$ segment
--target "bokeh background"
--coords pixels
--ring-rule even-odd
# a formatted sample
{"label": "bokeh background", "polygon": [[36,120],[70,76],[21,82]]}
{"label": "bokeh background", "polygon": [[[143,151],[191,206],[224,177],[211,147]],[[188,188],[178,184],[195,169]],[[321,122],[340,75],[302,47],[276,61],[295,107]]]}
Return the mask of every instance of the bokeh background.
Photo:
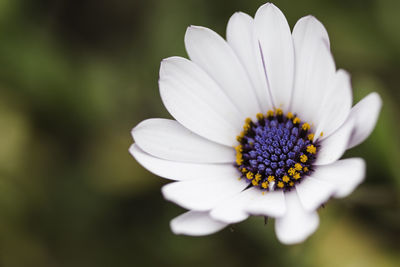
{"label": "bokeh background", "polygon": [[378,91],[384,99],[384,106],[376,129],[366,142],[347,153],[344,157],[361,156],[368,160],[367,180],[347,199],[330,201],[320,212],[321,222],[318,231],[303,244],[292,246],[281,245],[275,237],[272,219],[265,227],[263,218],[255,217],[212,236],[197,238],[172,235],[168,221],[184,210],[162,199],[160,188],[166,181],[141,168],[127,152],[132,141],[129,130],[142,120],[151,117],[169,117],[160,99],[157,85],[159,64],[162,58],[175,55],[185,56],[183,38],[187,26],[192,24],[210,27],[224,36],[227,20],[236,10],[253,14],[264,1],[256,0],[207,1],[171,0],[0,0],[0,267],[51,266],[194,266],[400,266],[400,207],[399,203],[400,181],[399,105],[400,65],[400,0],[381,0],[273,1],[286,14],[291,28],[301,16],[312,14],[321,20],[328,29],[337,66],[351,72],[356,102],[371,91]]}

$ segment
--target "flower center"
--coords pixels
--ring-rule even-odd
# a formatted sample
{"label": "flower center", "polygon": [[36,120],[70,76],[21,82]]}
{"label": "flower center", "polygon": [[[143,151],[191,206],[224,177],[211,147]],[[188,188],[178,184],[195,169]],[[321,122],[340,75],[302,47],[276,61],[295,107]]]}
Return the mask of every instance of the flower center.
{"label": "flower center", "polygon": [[236,153],[236,166],[241,173],[241,178],[243,178],[252,186],[258,187],[264,190],[276,190],[280,189],[286,191],[298,183],[313,170],[313,163],[316,158],[318,144],[313,142],[314,134],[310,132],[310,126],[307,122],[301,123],[299,118],[295,116],[290,112],[284,115],[281,109],[276,109],[275,112],[270,110],[265,117],[262,113],[257,114],[257,122],[253,122],[250,118],[246,119],[243,130],[237,138],[239,145],[235,147]]}

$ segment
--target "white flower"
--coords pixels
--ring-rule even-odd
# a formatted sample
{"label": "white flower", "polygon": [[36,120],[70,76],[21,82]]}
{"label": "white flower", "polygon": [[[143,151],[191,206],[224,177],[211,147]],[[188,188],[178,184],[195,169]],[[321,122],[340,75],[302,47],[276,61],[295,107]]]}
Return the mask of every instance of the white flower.
{"label": "white flower", "polygon": [[185,44],[190,60],[174,56],[161,62],[159,85],[162,99],[167,109],[176,120],[160,119],[150,119],[142,122],[133,129],[132,134],[135,142],[129,150],[139,163],[154,174],[176,181],[163,186],[162,191],[165,198],[189,210],[171,221],[172,231],[177,234],[196,235],[207,235],[220,230],[230,224],[240,222],[252,215],[274,217],[277,237],[282,243],[291,244],[303,241],[318,228],[319,218],[316,210],[331,197],[341,198],[350,194],[362,181],[365,175],[365,163],[361,158],[339,159],[345,151],[359,144],[367,138],[375,126],[381,106],[381,99],[377,93],[371,93],[352,108],[352,92],[349,74],[343,70],[337,70],[331,53],[328,35],[322,24],[312,16],[303,17],[296,24],[292,33],[282,12],[272,4],[268,3],[259,8],[254,19],[243,13],[236,13],[230,18],[227,28],[227,41],[210,29],[194,26],[188,28],[185,37]]}

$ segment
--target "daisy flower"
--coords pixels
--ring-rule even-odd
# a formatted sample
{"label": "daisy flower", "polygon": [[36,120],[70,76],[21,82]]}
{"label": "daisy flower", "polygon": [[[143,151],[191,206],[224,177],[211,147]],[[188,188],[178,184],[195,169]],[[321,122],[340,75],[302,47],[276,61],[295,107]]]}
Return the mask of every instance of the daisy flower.
{"label": "daisy flower", "polygon": [[360,158],[339,159],[345,151],[363,142],[371,133],[376,123],[381,106],[381,97],[376,93],[371,93],[352,107],[352,90],[349,74],[343,70],[337,70],[330,49],[329,37],[323,25],[313,15],[300,18],[292,32],[284,15],[274,4],[267,3],[258,9],[254,18],[241,12],[235,13],[228,22],[226,40],[210,29],[191,25],[185,33],[185,45],[190,60],[180,57],[171,57],[161,61],[159,84],[162,101],[175,120],[163,119],[148,119],[138,124],[132,131],[135,142],[130,148],[130,152],[139,163],[154,174],[175,181],[164,186],[161,191],[164,197],[189,211],[173,219],[170,225],[174,233],[194,236],[212,234],[231,224],[240,222],[252,215],[258,215],[275,218],[275,229],[277,237],[282,243],[291,244],[302,242],[317,229],[319,222],[317,209],[331,197],[340,198],[347,197],[365,178],[365,161]]}

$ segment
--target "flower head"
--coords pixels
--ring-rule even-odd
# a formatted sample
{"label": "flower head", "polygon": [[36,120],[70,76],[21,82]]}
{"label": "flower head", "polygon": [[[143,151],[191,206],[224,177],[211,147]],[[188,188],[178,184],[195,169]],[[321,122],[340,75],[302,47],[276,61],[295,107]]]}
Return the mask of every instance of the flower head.
{"label": "flower head", "polygon": [[350,194],[365,177],[365,163],[361,158],[339,159],[345,151],[359,144],[367,138],[375,126],[381,106],[381,100],[378,94],[372,92],[352,108],[352,92],[349,74],[343,70],[337,70],[330,49],[329,37],[323,25],[312,16],[303,17],[296,24],[292,32],[282,12],[274,4],[267,3],[259,8],[254,18],[242,13],[235,13],[228,22],[226,41],[210,29],[194,26],[189,27],[185,36],[185,44],[190,60],[174,56],[161,62],[159,85],[162,101],[175,120],[151,119],[143,121],[133,129],[132,134],[135,142],[129,150],[139,163],[155,174],[176,181],[163,187],[162,192],[165,198],[189,210],[171,221],[171,228],[175,234],[200,235],[212,234],[230,224],[239,222],[253,215],[274,217],[277,237],[282,243],[291,244],[301,242],[316,230],[319,223],[317,209],[331,197],[341,198]]}

